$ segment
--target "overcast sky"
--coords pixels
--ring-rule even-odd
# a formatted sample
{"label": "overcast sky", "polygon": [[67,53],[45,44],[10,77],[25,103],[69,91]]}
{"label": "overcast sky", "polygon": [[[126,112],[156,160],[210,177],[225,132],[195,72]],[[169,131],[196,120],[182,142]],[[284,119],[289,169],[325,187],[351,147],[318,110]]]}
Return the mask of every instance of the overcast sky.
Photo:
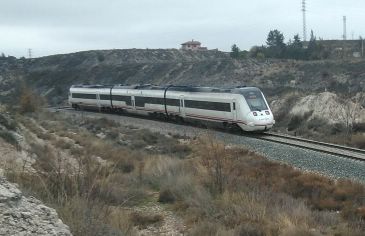
{"label": "overcast sky", "polygon": [[[164,0],[34,0],[0,0],[0,52],[16,56],[27,56],[27,49],[31,48],[35,57],[54,54],[96,49],[131,48],[179,48],[181,43],[193,39],[201,41],[203,45],[211,49],[216,48],[225,51],[229,51],[232,44],[236,43],[241,49],[248,49],[252,46],[264,44],[269,30],[278,29],[284,33],[286,41],[298,32],[302,38],[302,25],[301,0],[283,0],[279,1],[269,0]],[[317,36],[326,39],[340,39],[342,34],[342,16],[347,15],[347,27],[348,37],[358,39],[360,34],[365,36],[365,0],[307,0],[307,21],[308,35],[312,28]]]}

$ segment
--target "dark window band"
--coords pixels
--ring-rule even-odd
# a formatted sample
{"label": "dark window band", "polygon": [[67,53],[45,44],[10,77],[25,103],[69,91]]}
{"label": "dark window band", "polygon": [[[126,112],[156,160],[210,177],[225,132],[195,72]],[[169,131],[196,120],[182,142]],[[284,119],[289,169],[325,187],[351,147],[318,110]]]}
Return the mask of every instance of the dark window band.
{"label": "dark window band", "polygon": [[86,94],[76,93],[72,93],[72,98],[87,99],[96,99],[96,94]]}
{"label": "dark window band", "polygon": [[[185,108],[191,108],[207,110],[222,111],[227,112],[231,112],[231,104],[229,103],[213,102],[207,101],[185,100]],[[135,106],[143,107],[147,104],[151,104],[164,105],[164,98],[148,97],[141,97],[135,96]],[[131,106],[131,96],[117,95],[112,95],[113,101],[124,101],[127,105]],[[90,94],[72,93],[72,98],[89,99],[96,99],[96,94]],[[180,100],[176,99],[166,98],[166,106],[175,106],[180,107]],[[101,100],[110,100],[110,95],[99,95]],[[235,103],[234,108],[235,110]]]}
{"label": "dark window band", "polygon": [[113,102],[114,101],[123,101],[127,103],[125,104],[130,106],[131,104],[131,96],[117,95],[112,95]]}
{"label": "dark window band", "polygon": [[[135,105],[139,107],[143,107],[146,105],[144,104],[149,104],[164,105],[164,98],[148,97],[137,97],[136,95],[135,100]],[[166,105],[171,106],[180,106],[180,100],[178,99],[173,99],[167,98],[166,101]]]}
{"label": "dark window band", "polygon": [[99,97],[100,95],[100,100],[110,100],[110,95],[104,95],[100,94]]}
{"label": "dark window band", "polygon": [[230,103],[213,102],[205,101],[186,100],[185,101],[185,107],[187,108],[191,108],[207,110],[223,111],[227,112],[231,112],[231,107]]}

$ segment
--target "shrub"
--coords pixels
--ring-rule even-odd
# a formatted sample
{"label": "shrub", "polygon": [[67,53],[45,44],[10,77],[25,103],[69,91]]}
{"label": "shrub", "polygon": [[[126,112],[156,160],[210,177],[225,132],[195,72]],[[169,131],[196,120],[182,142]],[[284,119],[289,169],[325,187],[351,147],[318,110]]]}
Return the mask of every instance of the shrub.
{"label": "shrub", "polygon": [[35,93],[30,89],[29,88],[23,87],[21,90],[19,99],[20,113],[24,114],[25,113],[30,113],[38,111],[45,103],[45,100],[41,97]]}
{"label": "shrub", "polygon": [[62,149],[71,149],[73,145],[70,141],[67,141],[61,138],[60,138],[55,142],[55,146]]}
{"label": "shrub", "polygon": [[303,117],[298,115],[294,115],[296,116],[293,116],[290,120],[288,124],[288,131],[292,131],[298,128],[304,121]]}
{"label": "shrub", "polygon": [[164,189],[160,191],[159,195],[158,202],[165,203],[174,203],[175,201],[176,200],[174,195],[170,189]]}
{"label": "shrub", "polygon": [[48,173],[48,172],[52,172],[56,167],[56,157],[53,149],[50,145],[46,145],[36,144],[32,143],[34,144],[31,144],[31,151],[37,156],[35,164],[37,168]]}
{"label": "shrub", "polygon": [[130,215],[130,220],[135,226],[139,226],[141,228],[145,228],[150,225],[152,224],[161,223],[163,220],[164,219],[162,215],[158,214],[145,214],[137,212],[135,212]]}
{"label": "shrub", "polygon": [[178,144],[170,144],[169,148],[171,153],[171,154],[176,155],[181,158],[182,158],[190,154],[192,151],[191,147],[187,145],[183,144],[182,144],[176,143]]}
{"label": "shrub", "polygon": [[351,140],[351,142],[350,140],[352,146],[354,146],[358,148],[365,149],[365,136],[361,133],[357,134],[352,135]]}
{"label": "shrub", "polygon": [[17,126],[16,122],[10,119],[10,117],[6,117],[4,114],[0,114],[0,125],[3,125],[6,129],[15,131],[17,127]]}
{"label": "shrub", "polygon": [[308,129],[313,129],[315,131],[325,131],[322,133],[328,133],[328,130],[331,130],[328,127],[328,123],[323,119],[315,117],[307,122],[307,125]]}
{"label": "shrub", "polygon": [[353,126],[353,131],[356,132],[365,132],[365,123],[354,123]]}
{"label": "shrub", "polygon": [[14,135],[14,134],[8,131],[0,131],[0,137],[7,142],[14,146],[18,149],[20,148],[20,147],[19,143],[17,139]]}

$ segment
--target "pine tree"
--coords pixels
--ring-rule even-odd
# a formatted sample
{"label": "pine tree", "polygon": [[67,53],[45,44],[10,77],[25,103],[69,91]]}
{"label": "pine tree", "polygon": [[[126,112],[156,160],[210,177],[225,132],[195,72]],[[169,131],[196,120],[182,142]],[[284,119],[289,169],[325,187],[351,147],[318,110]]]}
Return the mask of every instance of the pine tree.
{"label": "pine tree", "polygon": [[240,51],[239,47],[235,44],[233,44],[231,48],[231,51],[230,56],[233,58],[238,59],[240,55]]}

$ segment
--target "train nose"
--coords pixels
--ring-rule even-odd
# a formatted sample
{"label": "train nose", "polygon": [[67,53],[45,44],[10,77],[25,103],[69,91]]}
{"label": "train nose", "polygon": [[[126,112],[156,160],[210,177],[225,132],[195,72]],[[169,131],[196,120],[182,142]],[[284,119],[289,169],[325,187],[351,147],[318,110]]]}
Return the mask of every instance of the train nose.
{"label": "train nose", "polygon": [[260,126],[273,125],[275,122],[273,118],[273,117],[269,111],[256,111],[252,112],[252,118],[251,122],[248,123],[249,126],[253,126],[258,125]]}

